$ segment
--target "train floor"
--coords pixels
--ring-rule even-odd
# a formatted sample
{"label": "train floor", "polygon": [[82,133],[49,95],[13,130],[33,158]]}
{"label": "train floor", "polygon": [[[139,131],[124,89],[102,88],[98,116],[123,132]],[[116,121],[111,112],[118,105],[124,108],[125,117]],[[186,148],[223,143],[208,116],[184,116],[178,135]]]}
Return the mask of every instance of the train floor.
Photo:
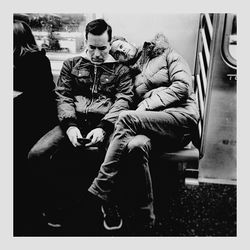
{"label": "train floor", "polygon": [[[121,211],[124,218],[124,223],[122,229],[114,231],[108,231],[103,228],[102,221],[102,215],[99,206],[90,202],[83,198],[73,206],[64,214],[62,227],[58,228],[52,228],[47,225],[44,217],[37,215],[35,219],[30,217],[17,208],[15,208],[16,212],[14,218],[14,236],[237,236],[236,227],[236,205],[237,201],[236,194],[236,185],[231,185],[207,183],[201,183],[197,186],[188,186],[178,179],[172,176],[154,184],[155,208],[155,213],[157,218],[155,227],[150,233],[141,231],[139,233],[133,230],[135,227],[133,218],[131,214],[125,211]],[[161,174],[160,172],[158,176],[153,177],[158,178]]]}

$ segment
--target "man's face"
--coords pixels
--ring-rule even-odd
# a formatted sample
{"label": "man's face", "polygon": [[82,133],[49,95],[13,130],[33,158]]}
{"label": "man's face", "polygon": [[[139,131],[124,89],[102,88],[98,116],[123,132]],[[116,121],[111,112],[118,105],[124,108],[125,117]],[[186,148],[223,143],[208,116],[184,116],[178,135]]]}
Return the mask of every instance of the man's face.
{"label": "man's face", "polygon": [[109,54],[110,48],[110,42],[108,42],[108,34],[106,30],[103,34],[99,35],[94,35],[90,33],[88,33],[87,40],[86,39],[87,52],[89,56],[89,57],[93,63],[98,64],[105,62]]}
{"label": "man's face", "polygon": [[114,52],[116,59],[120,61],[127,61],[133,58],[135,55],[137,51],[137,48],[133,45],[125,41],[117,40],[116,41],[112,43],[112,47],[111,48],[112,52]]}

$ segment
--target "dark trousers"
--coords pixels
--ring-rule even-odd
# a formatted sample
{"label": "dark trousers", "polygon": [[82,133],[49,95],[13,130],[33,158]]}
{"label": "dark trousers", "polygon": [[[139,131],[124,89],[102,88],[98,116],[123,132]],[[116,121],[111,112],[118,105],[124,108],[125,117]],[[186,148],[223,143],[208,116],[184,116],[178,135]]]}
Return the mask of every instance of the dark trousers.
{"label": "dark trousers", "polygon": [[[93,180],[97,173],[105,153],[105,143],[98,147],[92,147],[88,148],[80,147],[74,148],[67,136],[60,126],[56,126],[41,138],[31,149],[28,155],[28,164],[30,169],[34,196],[37,209],[42,210],[49,210],[67,207],[75,201],[82,198],[84,194],[84,190],[86,190]],[[91,126],[87,129],[80,129],[83,138],[92,128]]]}

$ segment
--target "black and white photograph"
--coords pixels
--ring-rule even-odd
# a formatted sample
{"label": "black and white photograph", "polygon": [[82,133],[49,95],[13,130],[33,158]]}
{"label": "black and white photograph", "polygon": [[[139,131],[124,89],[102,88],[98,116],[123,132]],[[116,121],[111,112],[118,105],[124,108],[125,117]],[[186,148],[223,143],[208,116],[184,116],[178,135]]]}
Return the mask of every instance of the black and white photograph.
{"label": "black and white photograph", "polygon": [[54,236],[106,236],[155,237],[226,236],[237,237],[237,231],[236,110],[237,62],[237,13],[121,13],[109,12],[49,13],[14,12],[13,17],[13,232],[13,237]]}
{"label": "black and white photograph", "polygon": [[140,1],[97,0],[91,1],[36,1],[24,0],[20,2],[8,2],[2,12],[2,87],[1,160],[1,242],[2,249],[92,249],[197,249],[244,249],[247,244],[249,215],[248,188],[248,142],[247,117],[248,83],[247,28],[248,19],[247,8],[239,2],[215,1]]}

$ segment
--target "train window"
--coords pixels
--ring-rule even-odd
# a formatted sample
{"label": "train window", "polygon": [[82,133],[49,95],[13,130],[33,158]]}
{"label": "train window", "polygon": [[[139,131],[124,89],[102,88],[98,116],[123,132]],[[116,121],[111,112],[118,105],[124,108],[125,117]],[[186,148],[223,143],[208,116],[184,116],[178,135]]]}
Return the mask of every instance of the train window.
{"label": "train window", "polygon": [[236,67],[237,61],[236,47],[237,45],[237,16],[234,14],[226,14],[225,22],[223,39],[222,48],[223,56],[227,63],[229,63],[232,67]]}
{"label": "train window", "polygon": [[60,70],[63,61],[67,58],[79,53],[83,50],[84,44],[84,37],[83,33],[85,29],[86,24],[90,21],[96,18],[96,13],[83,13],[79,14],[75,13],[67,14],[45,13],[14,13],[14,19],[25,21],[31,28],[36,41],[38,46],[45,49],[47,53],[47,55],[51,62],[52,69],[54,72]]}

